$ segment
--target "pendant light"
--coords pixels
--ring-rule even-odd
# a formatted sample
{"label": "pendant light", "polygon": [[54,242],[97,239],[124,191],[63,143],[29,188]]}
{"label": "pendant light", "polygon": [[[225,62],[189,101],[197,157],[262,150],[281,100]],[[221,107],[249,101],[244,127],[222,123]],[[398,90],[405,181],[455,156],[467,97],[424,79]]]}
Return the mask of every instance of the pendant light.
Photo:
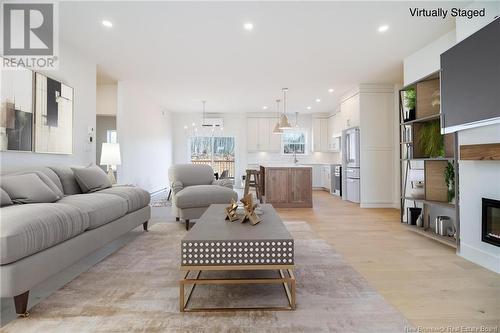
{"label": "pendant light", "polygon": [[277,106],[277,117],[278,115],[277,121],[275,125],[273,130],[273,134],[277,134],[279,135],[283,133],[283,131],[284,130],[280,129],[280,125],[279,121],[280,117],[280,110],[279,105],[281,100],[279,99],[276,100]]}
{"label": "pendant light", "polygon": [[295,123],[294,127],[297,128],[299,128],[298,120],[299,112],[295,112]]}
{"label": "pendant light", "polygon": [[283,113],[280,118],[279,125],[280,130],[287,129],[293,128],[292,127],[289,122],[288,118],[286,114],[286,105],[287,107],[286,100],[286,96],[288,89],[289,88],[282,88],[283,94]]}

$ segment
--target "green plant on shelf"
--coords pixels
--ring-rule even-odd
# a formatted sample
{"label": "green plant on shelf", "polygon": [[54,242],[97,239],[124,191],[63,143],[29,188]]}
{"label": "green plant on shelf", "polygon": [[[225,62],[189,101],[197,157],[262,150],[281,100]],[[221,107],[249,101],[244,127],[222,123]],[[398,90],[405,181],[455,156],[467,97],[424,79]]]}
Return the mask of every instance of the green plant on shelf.
{"label": "green plant on shelf", "polygon": [[448,163],[445,169],[444,174],[445,181],[448,189],[447,193],[448,197],[448,202],[453,202],[453,201],[455,197],[455,172],[453,163],[449,162]]}
{"label": "green plant on shelf", "polygon": [[432,158],[437,157],[444,157],[444,138],[440,132],[440,120],[433,120],[424,123],[423,122],[419,132],[420,145],[424,154]]}
{"label": "green plant on shelf", "polygon": [[411,89],[406,90],[404,96],[405,107],[409,109],[407,110],[414,110],[416,106],[416,90],[413,88],[409,88]]}

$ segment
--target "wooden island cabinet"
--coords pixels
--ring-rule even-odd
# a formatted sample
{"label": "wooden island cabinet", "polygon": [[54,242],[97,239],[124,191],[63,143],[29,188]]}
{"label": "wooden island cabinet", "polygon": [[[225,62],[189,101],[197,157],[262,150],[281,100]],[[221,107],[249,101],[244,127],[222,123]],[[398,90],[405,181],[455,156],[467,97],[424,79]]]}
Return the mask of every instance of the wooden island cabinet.
{"label": "wooden island cabinet", "polygon": [[272,204],[274,207],[291,208],[312,208],[312,167],[299,165],[284,166],[262,165],[261,170],[263,181],[263,193],[265,196],[266,203]]}

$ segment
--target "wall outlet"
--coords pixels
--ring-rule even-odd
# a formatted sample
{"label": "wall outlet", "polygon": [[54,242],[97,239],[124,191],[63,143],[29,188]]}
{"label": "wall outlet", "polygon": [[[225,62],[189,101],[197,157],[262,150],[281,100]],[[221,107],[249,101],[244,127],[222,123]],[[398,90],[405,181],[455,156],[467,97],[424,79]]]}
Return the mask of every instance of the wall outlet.
{"label": "wall outlet", "polygon": [[88,125],[86,142],[84,150],[87,152],[91,151],[95,138],[95,130],[93,126],[89,126]]}

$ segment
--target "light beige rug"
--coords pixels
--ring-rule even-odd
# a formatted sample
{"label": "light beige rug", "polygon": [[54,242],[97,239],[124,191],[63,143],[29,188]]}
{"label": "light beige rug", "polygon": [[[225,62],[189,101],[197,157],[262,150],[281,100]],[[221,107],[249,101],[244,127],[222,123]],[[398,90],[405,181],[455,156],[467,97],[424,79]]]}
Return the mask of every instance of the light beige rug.
{"label": "light beige rug", "polygon": [[[178,282],[180,275],[178,270],[179,260],[179,243],[185,232],[182,224],[162,223],[153,225],[150,232],[142,234],[122,248],[75,279],[31,309],[31,316],[25,319],[19,318],[6,325],[1,331],[8,332],[213,332],[403,332],[407,323],[403,316],[390,305],[324,241],[319,238],[304,221],[285,223],[295,238],[297,293],[297,310],[289,312],[278,312],[261,311],[241,312],[179,313]],[[230,303],[236,305],[261,305],[266,301],[285,302],[283,288],[279,286],[239,287],[198,286],[192,297],[193,305],[217,305]]]}

